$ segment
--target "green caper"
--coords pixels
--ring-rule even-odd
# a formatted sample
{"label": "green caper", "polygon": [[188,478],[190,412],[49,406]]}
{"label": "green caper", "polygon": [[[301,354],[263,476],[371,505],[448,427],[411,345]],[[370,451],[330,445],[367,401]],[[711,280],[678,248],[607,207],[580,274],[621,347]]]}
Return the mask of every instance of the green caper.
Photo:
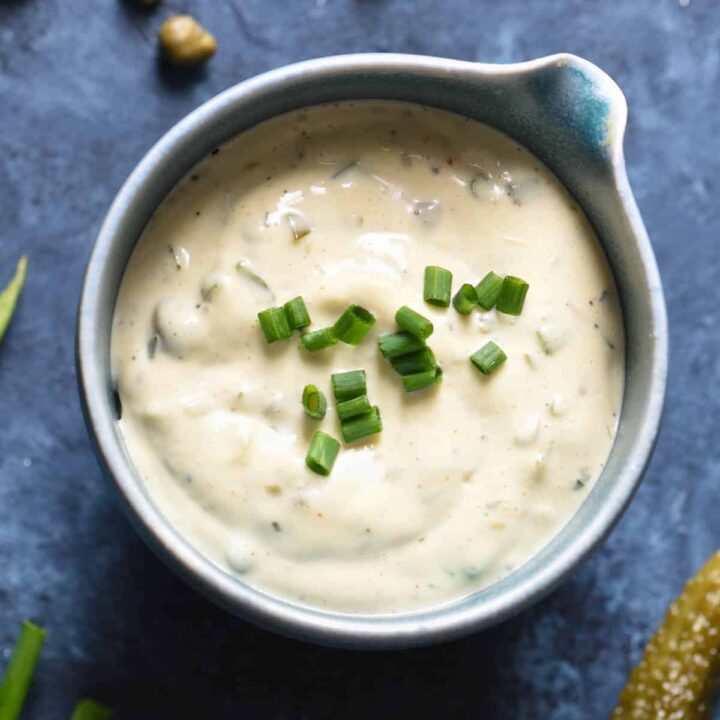
{"label": "green caper", "polygon": [[214,54],[217,48],[217,43],[214,37],[191,16],[187,15],[176,15],[167,19],[160,28],[159,35],[160,45],[164,55],[171,61],[178,64],[190,65],[202,63]]}

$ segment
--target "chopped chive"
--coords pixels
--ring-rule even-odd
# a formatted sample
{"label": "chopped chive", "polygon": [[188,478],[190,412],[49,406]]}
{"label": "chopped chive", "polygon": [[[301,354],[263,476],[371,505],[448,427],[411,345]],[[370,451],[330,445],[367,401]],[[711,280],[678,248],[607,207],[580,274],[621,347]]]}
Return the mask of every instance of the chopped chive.
{"label": "chopped chive", "polygon": [[505,352],[495,343],[490,341],[472,355],[471,354],[470,359],[480,372],[485,375],[489,375],[496,370],[499,366],[503,364],[507,358]]}
{"label": "chopped chive", "polygon": [[331,375],[331,381],[334,397],[337,402],[342,402],[348,400],[367,394],[366,379],[366,375],[364,370],[354,370],[341,373],[336,373]]}
{"label": "chopped chive", "polygon": [[352,399],[336,404],[337,413],[340,420],[342,422],[359,415],[365,414],[373,410],[367,395],[362,395]]}
{"label": "chopped chive", "polygon": [[390,361],[395,371],[404,376],[434,370],[437,365],[434,354],[430,348],[423,348],[423,349],[393,358]]}
{"label": "chopped chive", "polygon": [[25,281],[27,268],[27,258],[23,255],[19,259],[14,276],[8,285],[0,293],[0,340],[1,342],[16,308],[17,302],[22,290]]}
{"label": "chopped chive", "polygon": [[489,310],[495,307],[503,282],[503,278],[492,271],[487,273],[485,277],[477,284],[475,288],[478,304],[486,310]]}
{"label": "chopped chive", "polygon": [[376,322],[375,316],[363,307],[352,304],[347,308],[336,322],[334,326],[335,335],[341,341],[351,345],[358,345]]}
{"label": "chopped chive", "polygon": [[325,417],[327,409],[327,401],[324,394],[314,385],[309,384],[303,389],[302,400],[302,404],[306,414],[310,417],[317,420],[321,420]]}
{"label": "chopped chive", "polygon": [[389,359],[421,349],[425,346],[425,342],[412,334],[406,331],[402,332],[386,334],[378,337],[378,346],[380,351],[385,358]]}
{"label": "chopped chive", "polygon": [[292,334],[292,329],[289,324],[284,308],[280,307],[265,310],[258,313],[259,324],[262,330],[268,343],[272,343],[289,338]]}
{"label": "chopped chive", "polygon": [[327,348],[337,344],[338,340],[332,328],[326,328],[306,333],[301,336],[301,343],[306,350],[313,352]]}
{"label": "chopped chive", "polygon": [[453,299],[453,305],[456,311],[463,315],[468,315],[477,303],[477,295],[475,289],[472,285],[465,283],[460,288]]}
{"label": "chopped chive", "polygon": [[83,699],[77,703],[74,709],[70,720],[111,720],[113,714],[108,707],[89,699]]}
{"label": "chopped chive", "polygon": [[442,368],[436,367],[429,370],[417,373],[405,375],[402,378],[403,385],[406,392],[412,392],[423,389],[427,387],[441,383],[442,379]]}
{"label": "chopped chive", "polygon": [[426,340],[433,332],[434,328],[432,322],[419,313],[415,311],[407,306],[403,306],[396,311],[395,320],[399,327],[422,340]]}
{"label": "chopped chive", "polygon": [[446,269],[436,266],[426,266],[424,276],[424,298],[425,302],[437,306],[444,307],[448,307],[450,303],[452,282],[452,273]]}
{"label": "chopped chive", "polygon": [[310,325],[311,320],[304,301],[302,297],[299,296],[284,304],[284,309],[287,315],[289,325],[293,329],[301,329]]}
{"label": "chopped chive", "polygon": [[20,716],[40,654],[46,633],[44,629],[25,619],[22,624],[21,631],[9,661],[0,686],[0,719],[5,720],[17,720]]}
{"label": "chopped chive", "polygon": [[529,288],[529,284],[525,281],[519,278],[511,276],[507,276],[504,280],[496,304],[497,310],[506,314],[517,316],[521,314],[527,292]]}
{"label": "chopped chive", "polygon": [[381,432],[382,428],[382,423],[379,410],[375,405],[369,412],[364,414],[342,422],[341,427],[342,434],[346,443],[350,443],[362,438]]}
{"label": "chopped chive", "polygon": [[326,476],[330,474],[340,449],[340,445],[339,441],[327,434],[321,431],[316,431],[313,436],[306,457],[306,464],[312,471],[320,475]]}

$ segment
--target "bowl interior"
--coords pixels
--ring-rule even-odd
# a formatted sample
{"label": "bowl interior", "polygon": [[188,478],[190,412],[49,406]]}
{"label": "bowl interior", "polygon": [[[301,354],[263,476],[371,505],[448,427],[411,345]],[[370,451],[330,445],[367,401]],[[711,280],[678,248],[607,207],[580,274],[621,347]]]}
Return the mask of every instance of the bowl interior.
{"label": "bowl interior", "polygon": [[[138,530],[173,568],[215,601],[266,626],[310,640],[341,645],[381,647],[427,643],[500,621],[547,593],[608,532],[631,497],[648,460],[657,432],[665,388],[666,332],[662,291],[652,252],[625,177],[621,147],[625,116],[624,98],[612,81],[595,67],[573,56],[558,56],[513,66],[492,66],[409,56],[349,56],[302,63],[255,78],[214,98],[177,125],[149,152],[120,191],[101,231],[90,262],[80,310],[78,330],[78,363],[84,409],[102,461],[116,480]],[[440,608],[390,616],[343,615],[302,607],[249,588],[198,554],[172,530],[147,495],[127,455],[116,427],[109,358],[111,322],[115,301],[126,263],[152,213],[180,178],[216,146],[265,119],[304,106],[331,101],[365,98],[395,99],[431,105],[471,117],[505,132],[542,159],[583,207],[602,244],[617,283],[624,317],[626,340],[626,376],[623,409],[616,440],[601,477],[575,515],[537,556],[493,586]]]}

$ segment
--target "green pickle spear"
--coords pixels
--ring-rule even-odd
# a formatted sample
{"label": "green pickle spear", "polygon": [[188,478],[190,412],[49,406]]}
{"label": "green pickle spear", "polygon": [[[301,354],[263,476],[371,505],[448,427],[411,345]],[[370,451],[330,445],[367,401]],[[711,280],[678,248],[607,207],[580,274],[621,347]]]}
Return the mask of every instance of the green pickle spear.
{"label": "green pickle spear", "polygon": [[19,260],[15,274],[13,278],[4,290],[0,291],[0,342],[1,342],[12,317],[21,291],[24,283],[26,274],[27,260],[26,256],[22,256]]}
{"label": "green pickle spear", "polygon": [[664,620],[647,646],[643,658],[632,672],[610,720],[710,720],[713,695],[720,681],[720,552],[717,552],[688,583],[681,594],[670,607]]}

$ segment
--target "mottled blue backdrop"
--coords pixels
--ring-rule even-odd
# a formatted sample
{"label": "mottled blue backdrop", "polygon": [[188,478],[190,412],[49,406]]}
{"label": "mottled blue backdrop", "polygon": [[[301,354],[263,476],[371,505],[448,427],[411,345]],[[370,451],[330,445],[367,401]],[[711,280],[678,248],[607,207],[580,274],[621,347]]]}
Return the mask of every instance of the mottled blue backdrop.
{"label": "mottled blue backdrop", "polygon": [[[113,705],[120,720],[226,718],[430,718],[581,720],[607,717],[630,665],[683,582],[720,543],[720,252],[720,112],[720,4],[715,0],[627,0],[620,2],[569,0],[168,0],[155,14],[134,11],[118,0],[0,0],[0,286],[22,251],[30,255],[29,285],[0,353],[0,654],[9,650],[21,618],[30,615],[48,627],[48,640],[25,717],[31,720],[66,718],[76,697],[88,694]],[[667,291],[672,347],[667,414],[654,461],[635,501],[607,543],[546,601],[501,627],[444,646],[406,652],[368,654],[322,649],[279,638],[235,620],[188,589],[150,554],[122,516],[90,450],[78,403],[73,362],[74,321],[83,270],[102,216],[120,184],[151,143],[194,106],[237,81],[288,62],[340,52],[390,50],[508,63],[565,50],[583,55],[611,73],[627,93],[630,109],[627,154],[630,175],[654,245]],[[192,10],[218,36],[220,51],[202,74],[170,74],[156,63],[155,32],[170,8]]]}

